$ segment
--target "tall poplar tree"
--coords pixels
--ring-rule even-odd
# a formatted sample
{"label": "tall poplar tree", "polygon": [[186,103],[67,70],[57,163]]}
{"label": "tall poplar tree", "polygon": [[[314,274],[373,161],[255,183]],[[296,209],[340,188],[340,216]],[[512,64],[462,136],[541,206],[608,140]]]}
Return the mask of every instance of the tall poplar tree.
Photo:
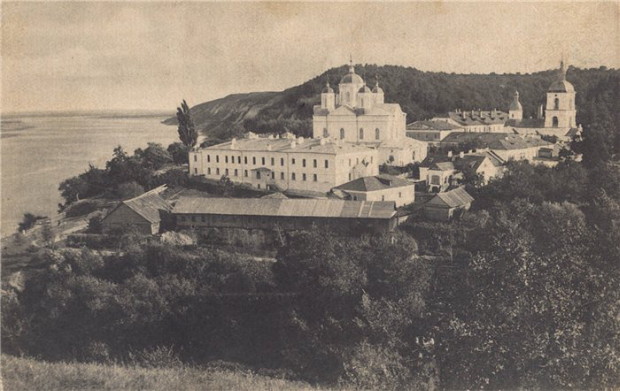
{"label": "tall poplar tree", "polygon": [[183,100],[180,107],[177,108],[178,131],[181,142],[185,145],[190,149],[196,145],[197,141],[197,133],[193,122],[190,115],[190,110],[185,100]]}

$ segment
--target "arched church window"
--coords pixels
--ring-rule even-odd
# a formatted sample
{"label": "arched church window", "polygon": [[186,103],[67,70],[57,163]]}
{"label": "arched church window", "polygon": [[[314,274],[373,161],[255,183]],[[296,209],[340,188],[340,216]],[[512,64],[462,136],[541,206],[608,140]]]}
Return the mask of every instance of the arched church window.
{"label": "arched church window", "polygon": [[359,139],[363,139],[364,137],[364,130],[365,129],[361,128],[359,130]]}
{"label": "arched church window", "polygon": [[340,139],[344,139],[345,137],[345,132],[344,128],[341,128],[340,131]]}
{"label": "arched church window", "polygon": [[557,116],[554,116],[552,119],[552,126],[554,127],[558,127],[559,125],[559,121]]}
{"label": "arched church window", "polygon": [[559,98],[556,97],[554,101],[554,109],[557,110],[559,109]]}
{"label": "arched church window", "polygon": [[380,139],[380,130],[381,129],[377,128],[375,130],[375,139],[378,140]]}
{"label": "arched church window", "polygon": [[324,138],[328,137],[329,133],[328,135],[328,131],[327,128],[323,128],[323,137],[326,137]]}

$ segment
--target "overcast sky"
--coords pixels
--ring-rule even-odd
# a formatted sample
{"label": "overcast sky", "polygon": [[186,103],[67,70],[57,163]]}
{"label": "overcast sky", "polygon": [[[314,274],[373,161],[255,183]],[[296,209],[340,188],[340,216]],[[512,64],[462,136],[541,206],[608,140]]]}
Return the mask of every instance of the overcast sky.
{"label": "overcast sky", "polygon": [[563,53],[572,65],[580,67],[620,67],[620,2],[600,3],[457,3],[445,2],[423,3],[143,3],[12,3],[2,2],[2,111],[138,109],[174,109],[183,97],[192,105],[237,92],[279,90],[302,83],[328,69],[346,63],[351,53],[355,62],[411,66],[422,70],[464,73],[532,72],[556,67]]}

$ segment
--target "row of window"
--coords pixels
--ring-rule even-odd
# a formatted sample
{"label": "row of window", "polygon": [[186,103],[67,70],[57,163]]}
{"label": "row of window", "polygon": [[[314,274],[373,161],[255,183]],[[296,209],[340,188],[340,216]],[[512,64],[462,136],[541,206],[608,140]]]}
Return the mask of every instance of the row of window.
{"label": "row of window", "polygon": [[[375,132],[375,140],[379,140],[380,138],[380,129],[376,127]],[[360,127],[359,132],[359,139],[364,139],[365,134],[364,133],[364,129]],[[344,139],[345,137],[345,129],[341,127],[340,132],[340,139]],[[329,137],[329,133],[327,128],[323,128],[323,137],[325,138]]]}
{"label": "row of window", "polygon": [[[235,169],[232,172],[234,177],[239,177],[239,170]],[[307,181],[307,173],[302,173],[301,181]],[[312,178],[314,182],[318,181],[318,174],[312,174]],[[291,173],[291,180],[296,181],[297,177],[296,173]],[[215,168],[215,175],[221,175],[221,171],[220,168]],[[256,179],[261,179],[261,172],[256,170]],[[285,173],[280,171],[280,180],[285,180]],[[224,169],[224,175],[229,176],[231,172],[229,169]],[[249,177],[249,171],[244,169],[243,176],[245,177]],[[276,179],[276,172],[272,172],[271,175],[272,179]],[[211,175],[212,171],[210,167],[207,170],[207,175]]]}
{"label": "row of window", "polygon": [[[224,155],[224,163],[235,163],[235,156],[230,156],[230,161],[228,156]],[[318,168],[318,159],[312,159],[312,165],[314,168]],[[271,156],[270,161],[271,166],[275,166],[276,158],[272,157]],[[265,157],[261,157],[260,163],[265,166],[267,161]],[[329,160],[325,159],[324,162],[324,168],[329,168]],[[302,167],[307,167],[307,159],[302,159]],[[215,154],[215,162],[218,163],[220,162],[220,156]],[[257,164],[257,158],[252,156],[252,164],[255,165]],[[241,156],[236,156],[237,164],[241,164]],[[284,158],[280,158],[280,165],[283,166],[285,165]],[[294,165],[296,164],[296,159],[291,157],[291,164]],[[244,158],[244,164],[248,164],[248,158],[246,155]],[[211,155],[207,155],[207,162],[211,162]],[[197,157],[198,156],[194,155],[194,161],[197,161]]]}

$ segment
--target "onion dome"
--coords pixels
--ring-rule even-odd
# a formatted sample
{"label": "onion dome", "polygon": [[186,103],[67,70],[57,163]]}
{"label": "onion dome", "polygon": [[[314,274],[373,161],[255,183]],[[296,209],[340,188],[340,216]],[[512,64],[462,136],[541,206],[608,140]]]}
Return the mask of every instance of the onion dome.
{"label": "onion dome", "polygon": [[575,91],[573,86],[570,82],[566,81],[566,71],[563,60],[560,65],[560,68],[558,72],[558,79],[552,83],[547,92],[573,92]]}
{"label": "onion dome", "polygon": [[333,93],[334,91],[330,86],[328,81],[327,81],[324,88],[323,87],[322,93]]}
{"label": "onion dome", "polygon": [[519,101],[519,95],[518,91],[515,91],[514,98],[509,107],[509,111],[523,111],[521,103]]}
{"label": "onion dome", "polygon": [[353,64],[351,59],[350,61],[348,74],[347,74],[341,78],[340,84],[363,84],[364,82],[362,78],[358,75],[355,72]]}
{"label": "onion dome", "polygon": [[362,93],[371,93],[371,90],[365,83],[364,86],[357,92]]}
{"label": "onion dome", "polygon": [[383,93],[383,90],[379,87],[379,83],[377,79],[375,86],[372,91],[374,93]]}

